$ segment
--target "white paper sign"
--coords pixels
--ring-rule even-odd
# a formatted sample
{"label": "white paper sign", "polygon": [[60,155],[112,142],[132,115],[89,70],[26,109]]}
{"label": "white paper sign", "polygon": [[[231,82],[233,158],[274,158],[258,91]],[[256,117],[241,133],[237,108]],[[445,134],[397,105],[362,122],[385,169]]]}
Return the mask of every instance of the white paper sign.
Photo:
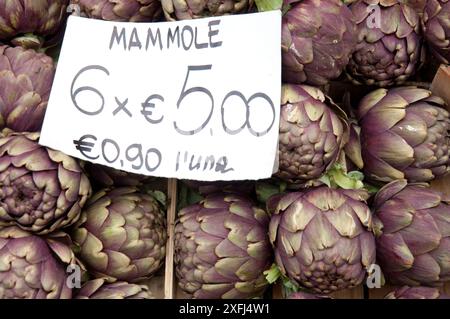
{"label": "white paper sign", "polygon": [[274,11],[262,13],[230,16],[175,22],[151,23],[116,23],[70,16],[44,122],[40,144],[81,159],[140,174],[202,180],[235,180],[267,178],[272,174],[276,157],[279,123],[279,105],[281,90],[281,12]]}

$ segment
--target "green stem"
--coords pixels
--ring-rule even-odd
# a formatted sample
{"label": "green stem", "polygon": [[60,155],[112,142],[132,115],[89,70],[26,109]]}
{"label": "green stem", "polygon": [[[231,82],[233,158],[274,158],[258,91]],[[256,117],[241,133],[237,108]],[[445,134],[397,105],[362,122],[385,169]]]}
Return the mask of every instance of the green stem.
{"label": "green stem", "polygon": [[272,183],[263,181],[256,183],[255,189],[258,201],[262,203],[266,203],[273,195],[279,194],[284,192],[286,188],[286,183],[282,182],[276,182]]}
{"label": "green stem", "polygon": [[335,164],[332,168],[328,170],[326,174],[319,179],[322,182],[330,187],[335,188],[339,187],[345,189],[363,189],[365,185],[363,182],[364,176],[361,172],[355,171],[350,172],[346,173],[340,164]]}
{"label": "green stem", "polygon": [[262,12],[275,10],[279,10],[282,8],[283,4],[283,0],[255,0],[256,5],[258,9],[258,11]]}
{"label": "green stem", "polygon": [[268,270],[264,271],[263,275],[264,274],[266,279],[269,284],[272,284],[276,282],[282,275],[282,274],[279,268],[276,264],[272,264],[271,268]]}

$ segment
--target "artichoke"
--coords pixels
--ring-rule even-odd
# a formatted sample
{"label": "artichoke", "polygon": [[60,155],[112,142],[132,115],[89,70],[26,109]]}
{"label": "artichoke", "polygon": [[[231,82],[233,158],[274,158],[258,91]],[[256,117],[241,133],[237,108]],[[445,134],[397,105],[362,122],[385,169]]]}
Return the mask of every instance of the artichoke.
{"label": "artichoke", "polygon": [[430,287],[412,287],[404,286],[391,292],[385,296],[385,299],[450,299],[450,297],[440,292],[439,289]]}
{"label": "artichoke", "polygon": [[191,19],[214,16],[220,16],[228,14],[244,13],[249,11],[253,5],[253,0],[225,0],[221,1],[211,0],[200,1],[186,0],[160,0],[161,2],[165,17],[167,21]]}
{"label": "artichoke", "polygon": [[279,137],[279,170],[275,175],[290,184],[300,184],[320,177],[330,167],[335,163],[346,140],[347,125],[343,117],[338,116],[328,105],[332,105],[336,110],[337,108],[319,89],[310,86],[285,84],[282,88],[282,94]]}
{"label": "artichoke", "polygon": [[364,170],[367,176],[374,180],[385,182],[404,178],[411,182],[426,182],[444,174],[449,171],[450,161],[450,124],[449,113],[443,108],[444,101],[427,90],[414,87],[400,87],[392,90],[379,89],[370,93],[361,100],[359,107],[359,121],[361,128],[362,155],[364,162]]}
{"label": "artichoke", "polygon": [[73,240],[79,247],[79,257],[85,264],[88,270],[96,276],[102,278],[106,278],[110,281],[121,281],[134,282],[151,277],[160,267],[165,257],[165,246],[167,237],[165,215],[155,198],[148,194],[141,193],[134,187],[115,188],[110,191],[104,190],[97,193],[90,199],[73,231]]}
{"label": "artichoke", "polygon": [[125,282],[119,282],[109,283],[104,279],[94,279],[84,284],[75,297],[77,299],[153,299],[148,289],[145,285],[132,284]]}
{"label": "artichoke", "polygon": [[[358,43],[347,68],[348,74],[355,82],[370,85],[385,86],[402,83],[414,73],[422,59],[422,50],[419,17],[415,11],[403,1],[389,0],[360,0],[351,6],[358,28],[357,34],[358,38]],[[378,17],[377,12],[381,13]]]}
{"label": "artichoke", "polygon": [[441,62],[446,64],[450,64],[450,1],[446,0],[428,0],[425,9],[422,21],[423,31],[425,40],[434,56]]}
{"label": "artichoke", "polygon": [[162,14],[161,4],[159,0],[74,0],[73,2],[79,5],[81,10],[87,17],[111,21],[132,22],[150,22],[159,20]]}
{"label": "artichoke", "polygon": [[86,162],[85,167],[84,167],[91,180],[101,187],[138,186],[147,181],[152,178],[147,176],[126,172],[109,167],[97,164]]}
{"label": "artichoke", "polygon": [[7,127],[19,132],[26,131],[40,131],[44,117],[55,72],[55,67],[52,59],[44,54],[18,47],[0,46],[0,128]]}
{"label": "artichoke", "polygon": [[376,195],[373,206],[374,214],[374,228],[376,233],[377,251],[377,260],[386,278],[393,283],[414,286],[422,285],[431,286],[439,286],[442,282],[450,280],[450,199],[439,193],[421,184],[407,184],[406,180],[398,180],[385,185]]}
{"label": "artichoke", "polygon": [[74,263],[74,257],[72,252],[69,247],[58,241],[53,239],[45,239],[40,237],[26,232],[16,227],[7,227],[0,230],[0,299],[70,299],[72,295],[72,289],[67,285],[68,275],[66,271],[66,265]]}
{"label": "artichoke", "polygon": [[179,212],[179,217],[175,229],[175,254],[174,258],[178,283],[182,290],[190,294],[195,298],[206,299],[231,298],[231,299],[256,297],[262,295],[267,285],[263,272],[270,267],[272,260],[272,253],[267,234],[268,229],[269,217],[265,211],[259,208],[251,201],[245,197],[234,194],[216,194],[208,196],[198,204],[186,207]]}
{"label": "artichoke", "polygon": [[372,221],[370,209],[364,201],[368,196],[365,191],[334,189],[323,186],[302,192],[294,192],[278,198],[278,205],[270,205],[272,216],[269,230],[270,240],[275,250],[275,260],[282,273],[301,286],[320,294],[326,294],[342,289],[351,288],[361,284],[371,264],[375,263],[375,240],[372,231]]}
{"label": "artichoke", "polygon": [[0,1],[0,40],[11,40],[16,37],[31,33],[37,36],[44,37],[55,34],[58,30],[64,19],[66,10],[69,0],[24,0],[4,1]]}
{"label": "artichoke", "polygon": [[339,0],[291,0],[284,1],[293,5],[290,9],[282,18],[282,70],[284,83],[301,83],[306,82],[313,85],[324,85],[330,80],[339,77],[347,64],[356,43],[356,26],[351,12],[348,7]]}
{"label": "artichoke", "polygon": [[60,152],[43,147],[38,144],[39,133],[17,133],[5,132],[6,136],[0,138],[0,226],[17,225],[23,229],[38,234],[45,234],[70,225],[77,221],[80,216],[81,209],[90,195],[91,191],[89,180],[82,171],[78,161]]}

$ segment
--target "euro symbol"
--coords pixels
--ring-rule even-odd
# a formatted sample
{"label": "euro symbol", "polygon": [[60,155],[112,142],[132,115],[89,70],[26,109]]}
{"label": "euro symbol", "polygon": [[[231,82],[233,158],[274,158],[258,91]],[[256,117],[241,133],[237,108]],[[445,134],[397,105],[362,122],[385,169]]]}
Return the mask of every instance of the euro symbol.
{"label": "euro symbol", "polygon": [[[95,141],[97,141],[96,137],[92,135],[84,135],[78,140],[74,140],[73,142],[75,145],[77,150],[79,150],[82,155],[89,159],[94,160],[98,159],[100,157],[98,156],[92,156],[85,154],[92,151],[92,149],[95,145]],[[89,139],[95,140],[94,141],[94,142],[89,142],[84,140]]]}
{"label": "euro symbol", "polygon": [[158,119],[152,119],[151,117],[156,106],[154,102],[151,102],[151,100],[156,99],[160,101],[164,102],[164,98],[161,95],[155,94],[148,97],[145,102],[140,105],[142,105],[142,109],[141,113],[149,123],[153,124],[157,124],[161,122],[163,120],[164,116],[162,116]]}

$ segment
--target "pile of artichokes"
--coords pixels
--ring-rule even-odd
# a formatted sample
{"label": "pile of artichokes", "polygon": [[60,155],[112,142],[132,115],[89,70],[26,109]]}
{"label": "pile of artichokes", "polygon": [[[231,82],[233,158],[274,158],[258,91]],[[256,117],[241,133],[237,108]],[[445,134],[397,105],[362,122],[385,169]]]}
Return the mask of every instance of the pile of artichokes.
{"label": "pile of artichokes", "polygon": [[[448,66],[450,59],[450,0],[405,1],[401,0],[254,0],[195,1],[187,0],[18,0],[0,2],[0,298],[59,299],[147,299],[156,297],[147,284],[152,277],[161,275],[167,247],[173,247],[175,275],[179,289],[191,298],[257,298],[270,296],[271,284],[278,281],[283,288],[283,296],[290,299],[321,299],[335,297],[335,292],[364,285],[368,277],[379,276],[380,281],[397,286],[385,299],[448,299],[441,289],[450,279],[450,192],[432,187],[433,181],[448,177],[450,169],[450,121],[448,100],[435,94],[429,86],[440,63]],[[56,59],[64,33],[68,8],[84,17],[119,22],[158,22],[251,13],[273,9],[282,11],[281,57],[282,66],[279,136],[279,169],[270,180],[221,182],[185,181],[179,184],[176,224],[166,223],[165,183],[154,177],[137,175],[82,161],[40,145],[39,139],[56,69]],[[172,226],[175,238],[168,238]]]}

